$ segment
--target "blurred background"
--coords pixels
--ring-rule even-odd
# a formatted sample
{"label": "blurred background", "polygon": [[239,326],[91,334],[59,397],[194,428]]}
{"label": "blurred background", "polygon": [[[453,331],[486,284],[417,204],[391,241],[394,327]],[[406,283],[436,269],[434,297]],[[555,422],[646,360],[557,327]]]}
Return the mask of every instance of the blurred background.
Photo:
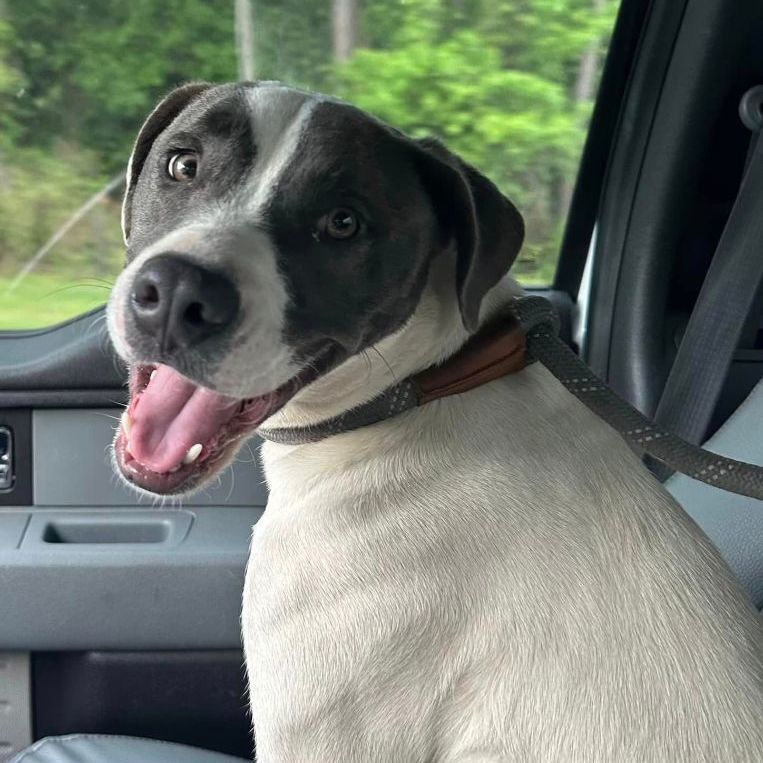
{"label": "blurred background", "polygon": [[52,325],[103,304],[124,257],[119,215],[124,170],[135,134],[158,97],[187,80],[220,81],[274,79],[344,97],[416,137],[435,136],[491,177],[523,212],[529,234],[513,273],[525,284],[545,284],[551,280],[601,68],[618,4],[615,0],[175,0],[0,0],[0,330],[32,329]]}

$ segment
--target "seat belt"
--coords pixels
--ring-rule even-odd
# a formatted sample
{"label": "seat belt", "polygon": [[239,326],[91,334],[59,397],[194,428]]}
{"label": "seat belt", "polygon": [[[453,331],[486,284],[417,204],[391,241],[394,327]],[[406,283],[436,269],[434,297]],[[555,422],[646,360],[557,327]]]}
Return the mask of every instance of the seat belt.
{"label": "seat belt", "polygon": [[[763,140],[759,138],[763,125],[763,85],[747,91],[740,104],[740,116],[745,126],[753,132],[742,183],[689,321],[658,406],[655,420],[662,428],[697,446],[703,439],[719,398],[743,330],[763,283]],[[663,479],[670,475],[669,471],[657,468],[656,473]]]}

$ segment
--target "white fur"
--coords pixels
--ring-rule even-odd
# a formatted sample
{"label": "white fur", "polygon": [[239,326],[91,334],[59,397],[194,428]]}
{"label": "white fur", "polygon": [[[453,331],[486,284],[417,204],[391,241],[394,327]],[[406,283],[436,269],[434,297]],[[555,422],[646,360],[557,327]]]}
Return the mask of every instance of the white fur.
{"label": "white fur", "polygon": [[[259,763],[575,761],[579,762],[763,761],[763,701],[760,622],[708,540],[642,465],[618,435],[571,396],[542,366],[534,365],[520,373],[361,430],[303,446],[264,445],[262,454],[271,493],[267,509],[254,531],[244,597],[243,630]],[[378,348],[400,378],[448,355],[465,340],[452,290],[451,262],[443,258],[435,269],[421,304],[410,323]],[[386,366],[374,353],[353,359],[305,391],[267,425],[301,424],[319,420],[375,395],[392,381]],[[506,284],[493,291],[483,312],[494,313],[517,288]]]}
{"label": "white fur", "polygon": [[[257,156],[249,192],[242,197],[243,202],[250,211],[251,218],[257,220],[275,192],[285,170],[292,162],[300,139],[319,100],[316,96],[309,95],[304,92],[275,83],[263,83],[248,91],[246,96],[250,107],[252,129],[257,150]],[[273,91],[277,91],[276,98]]]}

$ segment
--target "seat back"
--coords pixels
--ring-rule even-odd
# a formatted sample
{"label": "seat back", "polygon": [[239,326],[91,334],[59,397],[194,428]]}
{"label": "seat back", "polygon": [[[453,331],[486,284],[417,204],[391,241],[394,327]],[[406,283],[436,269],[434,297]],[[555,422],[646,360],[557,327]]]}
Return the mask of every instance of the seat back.
{"label": "seat back", "polygon": [[[716,546],[751,598],[756,608],[763,611],[763,501],[732,494],[677,473],[665,483],[667,488],[689,514],[700,526]],[[705,444],[705,448],[720,454],[763,466],[763,381],[756,386],[743,403]]]}

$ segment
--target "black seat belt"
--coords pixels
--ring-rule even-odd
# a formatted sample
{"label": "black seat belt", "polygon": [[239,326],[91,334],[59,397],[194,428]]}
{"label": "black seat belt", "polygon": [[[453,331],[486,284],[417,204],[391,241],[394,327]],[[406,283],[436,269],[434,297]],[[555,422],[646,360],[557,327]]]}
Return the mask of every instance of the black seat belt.
{"label": "black seat belt", "polygon": [[[659,403],[655,417],[657,423],[692,444],[699,444],[705,436],[746,322],[763,282],[763,140],[759,138],[763,121],[763,85],[749,90],[740,103],[740,117],[753,134],[743,178],[740,189],[686,329]],[[670,473],[663,470],[657,475],[665,479]]]}

